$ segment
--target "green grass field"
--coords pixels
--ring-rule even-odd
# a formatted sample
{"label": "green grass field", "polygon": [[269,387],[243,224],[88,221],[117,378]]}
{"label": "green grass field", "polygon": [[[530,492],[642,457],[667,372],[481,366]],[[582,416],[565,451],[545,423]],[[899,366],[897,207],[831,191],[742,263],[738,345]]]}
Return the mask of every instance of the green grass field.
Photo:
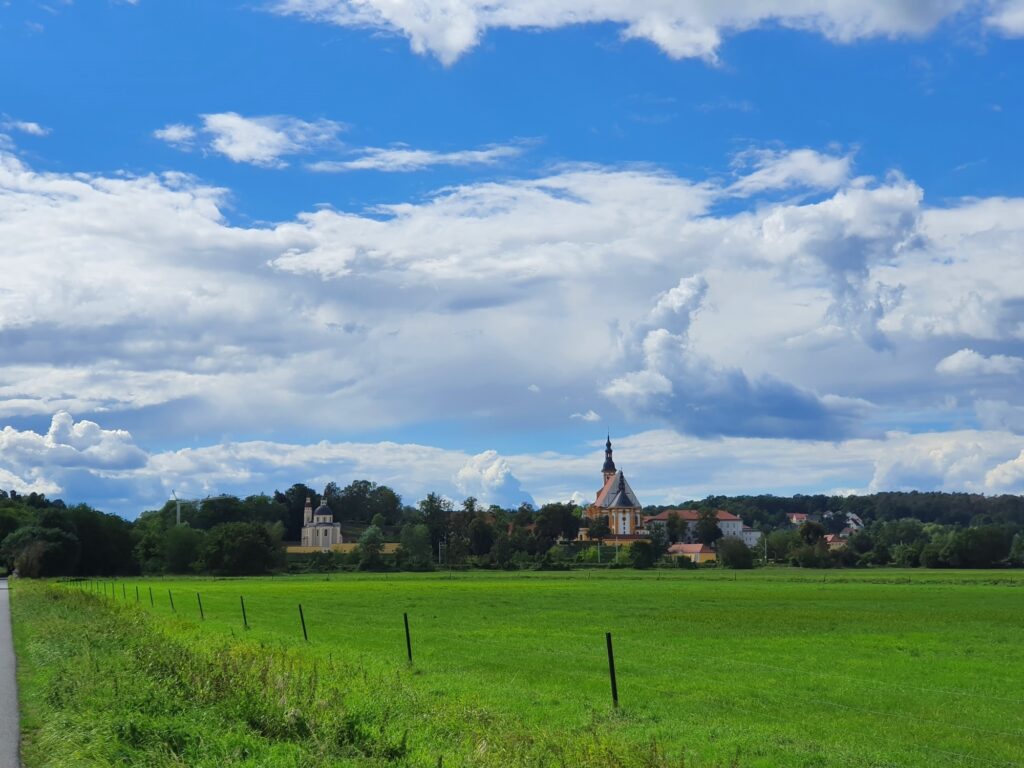
{"label": "green grass field", "polygon": [[[666,572],[381,574],[245,579],[137,579],[104,585],[105,594],[80,586],[17,584],[13,605],[28,738],[27,765],[295,765],[454,765],[895,766],[1024,766],[1024,573],[878,570],[818,572],[780,569],[754,572]],[[613,632],[621,708],[612,711],[604,632]],[[409,615],[415,664],[407,665],[403,617]],[[303,604],[310,640],[303,642],[297,604]],[[244,595],[250,630],[243,629],[239,597]],[[201,622],[195,593],[200,592],[206,619]]]}

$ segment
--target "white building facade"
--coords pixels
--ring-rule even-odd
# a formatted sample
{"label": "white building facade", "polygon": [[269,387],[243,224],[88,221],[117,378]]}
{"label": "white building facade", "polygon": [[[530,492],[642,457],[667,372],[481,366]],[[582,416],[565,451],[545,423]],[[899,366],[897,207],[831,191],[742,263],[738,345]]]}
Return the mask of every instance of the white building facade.
{"label": "white building facade", "polygon": [[744,525],[742,529],[741,537],[743,541],[748,547],[753,548],[757,547],[761,541],[762,535],[762,531],[755,530],[748,526]]}
{"label": "white building facade", "polygon": [[307,497],[305,505],[303,527],[301,533],[301,547],[315,547],[327,551],[334,545],[342,543],[341,524],[334,521],[332,512],[324,501],[315,511],[312,507],[311,499]]}

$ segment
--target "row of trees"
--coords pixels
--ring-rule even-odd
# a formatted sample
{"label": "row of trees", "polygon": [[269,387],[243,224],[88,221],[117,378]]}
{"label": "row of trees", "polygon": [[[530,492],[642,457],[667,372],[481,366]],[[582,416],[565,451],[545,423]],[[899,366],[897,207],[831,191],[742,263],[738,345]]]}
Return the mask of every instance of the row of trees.
{"label": "row of trees", "polygon": [[880,565],[939,568],[991,568],[1005,565],[1024,566],[1024,526],[1013,524],[987,524],[964,527],[921,522],[913,517],[889,521],[875,521],[849,538],[841,548],[829,548],[824,541],[826,526],[815,522],[805,523],[795,530],[778,530],[767,534],[765,551],[769,560],[807,567],[842,567]]}
{"label": "row of trees", "polygon": [[[963,494],[878,494],[867,497],[713,497],[684,505],[700,511],[692,530],[672,514],[664,528],[652,532],[651,539],[610,554],[599,546],[567,546],[578,534],[582,509],[570,503],[508,509],[481,506],[472,496],[458,505],[434,493],[407,507],[392,489],[361,479],[342,488],[330,482],[322,495],[302,483],[269,495],[223,497],[181,505],[182,526],[176,525],[177,506],[173,501],[130,522],[83,505],[69,506],[41,495],[0,491],[0,561],[25,576],[167,573],[250,574],[285,568],[284,542],[298,540],[306,498],[316,506],[325,501],[341,524],[347,540],[357,539],[360,547],[347,563],[363,568],[427,569],[440,564],[501,568],[526,567],[561,567],[575,561],[649,567],[663,558],[668,546],[687,537],[717,547],[719,560],[731,567],[749,567],[755,556],[737,540],[722,540],[713,511],[727,508],[765,531],[766,539],[756,556],[808,567],[887,565],[938,567],[984,567],[1024,563],[1024,505],[1019,497],[985,497]],[[824,542],[825,533],[841,531],[851,508],[869,524],[842,549],[830,549]],[[794,510],[822,516],[822,523],[809,523],[794,531],[785,516]],[[590,521],[590,538],[599,542],[611,535],[606,520]],[[338,566],[338,556],[312,557],[312,568]],[[897,510],[915,509],[930,521],[911,516],[891,517]],[[385,541],[400,543],[396,554],[384,556]]]}
{"label": "row of trees", "polygon": [[[1024,497],[1017,495],[984,496],[978,493],[914,492],[884,492],[860,496],[800,495],[785,497],[766,495],[742,496],[710,496],[701,500],[692,500],[676,506],[722,509],[742,517],[747,524],[763,530],[771,530],[785,526],[787,513],[800,513],[821,517],[831,512],[856,514],[865,522],[898,520],[912,518],[921,522],[966,527],[979,525],[1006,524],[1024,525]],[[651,506],[644,511],[658,512],[669,507]]]}

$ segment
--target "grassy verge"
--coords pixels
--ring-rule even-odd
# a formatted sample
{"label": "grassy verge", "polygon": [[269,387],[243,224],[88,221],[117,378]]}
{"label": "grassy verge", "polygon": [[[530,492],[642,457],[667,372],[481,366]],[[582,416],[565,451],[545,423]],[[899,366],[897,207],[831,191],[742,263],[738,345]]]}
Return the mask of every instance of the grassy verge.
{"label": "grassy verge", "polygon": [[629,746],[602,735],[603,730],[615,731],[614,722],[599,719],[574,733],[535,731],[511,721],[498,722],[491,712],[466,699],[448,701],[415,683],[416,671],[310,655],[291,645],[221,635],[198,637],[187,624],[158,619],[134,608],[60,586],[21,582],[17,585],[13,607],[25,736],[23,759],[29,768],[52,766],[261,766],[485,766],[643,766],[680,765],[680,758],[667,755],[656,745]]}

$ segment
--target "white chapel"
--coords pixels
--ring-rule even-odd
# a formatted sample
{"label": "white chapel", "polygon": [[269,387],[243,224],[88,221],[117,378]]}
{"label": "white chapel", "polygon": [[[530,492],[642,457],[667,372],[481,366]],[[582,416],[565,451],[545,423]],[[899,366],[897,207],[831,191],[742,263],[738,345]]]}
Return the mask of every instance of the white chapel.
{"label": "white chapel", "polygon": [[317,547],[327,552],[333,545],[342,543],[341,524],[334,521],[331,509],[326,504],[324,500],[314,512],[312,506],[311,499],[307,497],[304,510],[304,520],[301,535],[301,547]]}

